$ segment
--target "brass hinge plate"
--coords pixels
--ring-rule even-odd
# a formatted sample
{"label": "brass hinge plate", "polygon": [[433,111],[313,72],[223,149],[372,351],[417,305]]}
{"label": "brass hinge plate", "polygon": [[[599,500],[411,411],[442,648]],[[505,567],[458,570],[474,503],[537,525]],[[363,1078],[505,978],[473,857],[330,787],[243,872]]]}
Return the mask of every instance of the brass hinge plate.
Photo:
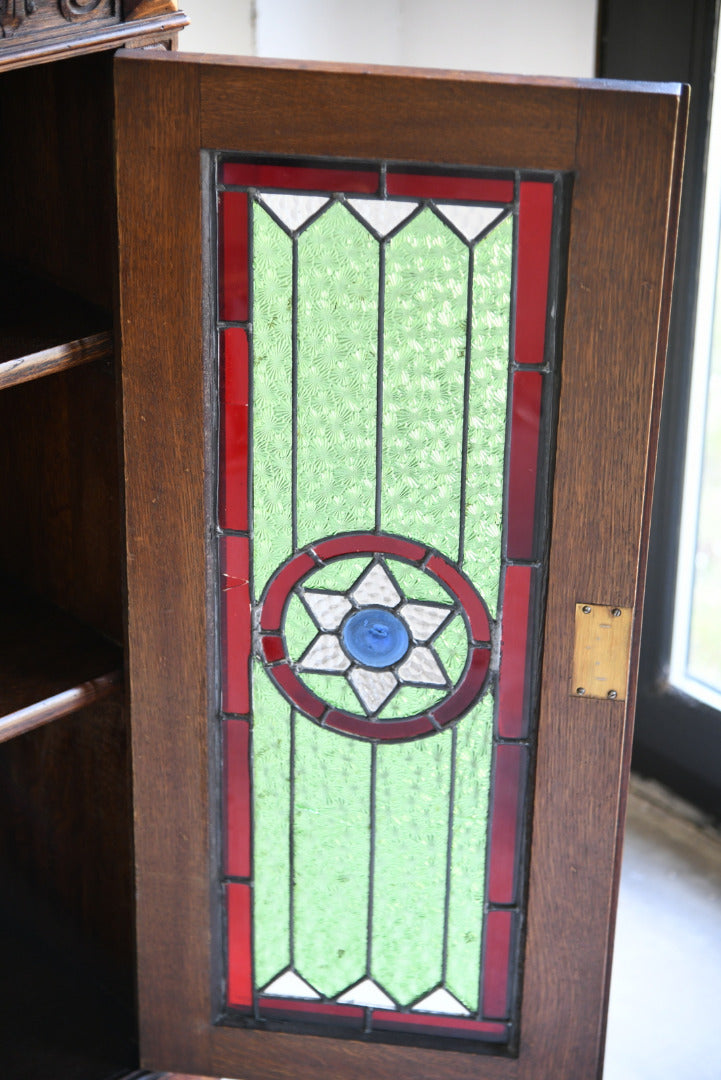
{"label": "brass hinge plate", "polygon": [[630,652],[632,621],[632,608],[623,608],[583,603],[578,603],[575,610],[575,642],[571,695],[624,701],[626,697]]}

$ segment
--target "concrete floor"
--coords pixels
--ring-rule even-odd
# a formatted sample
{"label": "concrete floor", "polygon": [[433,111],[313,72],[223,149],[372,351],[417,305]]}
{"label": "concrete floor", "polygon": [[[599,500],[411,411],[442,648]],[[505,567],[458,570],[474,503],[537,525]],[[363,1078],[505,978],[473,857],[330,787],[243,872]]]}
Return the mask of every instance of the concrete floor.
{"label": "concrete floor", "polygon": [[633,780],[629,800],[612,977],[604,1080],[721,1080],[721,834],[712,830],[691,808],[673,800],[657,785]]}

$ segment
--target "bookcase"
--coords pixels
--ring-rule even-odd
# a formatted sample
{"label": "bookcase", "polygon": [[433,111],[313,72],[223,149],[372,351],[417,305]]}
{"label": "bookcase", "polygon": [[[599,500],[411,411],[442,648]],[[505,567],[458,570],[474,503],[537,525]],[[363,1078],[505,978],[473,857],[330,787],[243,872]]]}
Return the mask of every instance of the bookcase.
{"label": "bookcase", "polygon": [[6,199],[0,238],[1,323],[0,338],[0,868],[3,948],[0,964],[0,1069],[6,1077],[101,1080],[135,1064],[130,761],[122,671],[123,585],[116,362],[113,321],[116,258],[112,150],[113,112],[112,51],[120,46],[169,48],[186,20],[173,1],[16,0],[0,6],[0,174]]}

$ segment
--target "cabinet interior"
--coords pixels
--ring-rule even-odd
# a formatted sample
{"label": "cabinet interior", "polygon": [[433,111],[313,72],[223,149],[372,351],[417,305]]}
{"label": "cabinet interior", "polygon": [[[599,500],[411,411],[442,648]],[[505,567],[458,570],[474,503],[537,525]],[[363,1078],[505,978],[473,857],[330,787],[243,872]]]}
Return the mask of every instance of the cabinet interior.
{"label": "cabinet interior", "polygon": [[101,53],[6,72],[0,80],[0,178],[6,201],[0,240],[0,280],[4,313],[0,335],[0,594],[0,862],[3,947],[0,952],[0,1041],[4,1075],[46,1080],[99,1080],[136,1065],[133,970],[131,803],[127,716],[122,700],[123,591],[116,364],[112,334],[116,252],[112,163],[112,56]]}

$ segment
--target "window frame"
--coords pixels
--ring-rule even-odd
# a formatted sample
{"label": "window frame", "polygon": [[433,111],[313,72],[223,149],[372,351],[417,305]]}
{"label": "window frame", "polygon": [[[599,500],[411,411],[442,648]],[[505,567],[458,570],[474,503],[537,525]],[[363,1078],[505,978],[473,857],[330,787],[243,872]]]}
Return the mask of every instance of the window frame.
{"label": "window frame", "polygon": [[686,441],[694,343],[713,68],[719,17],[719,0],[671,0],[661,20],[653,0],[604,0],[599,13],[599,76],[612,78],[679,79],[692,86],[676,265],[650,538],[632,767],[643,775],[661,782],[677,794],[718,818],[721,813],[721,757],[718,751],[721,717],[717,710],[673,684],[669,678],[684,479]]}

